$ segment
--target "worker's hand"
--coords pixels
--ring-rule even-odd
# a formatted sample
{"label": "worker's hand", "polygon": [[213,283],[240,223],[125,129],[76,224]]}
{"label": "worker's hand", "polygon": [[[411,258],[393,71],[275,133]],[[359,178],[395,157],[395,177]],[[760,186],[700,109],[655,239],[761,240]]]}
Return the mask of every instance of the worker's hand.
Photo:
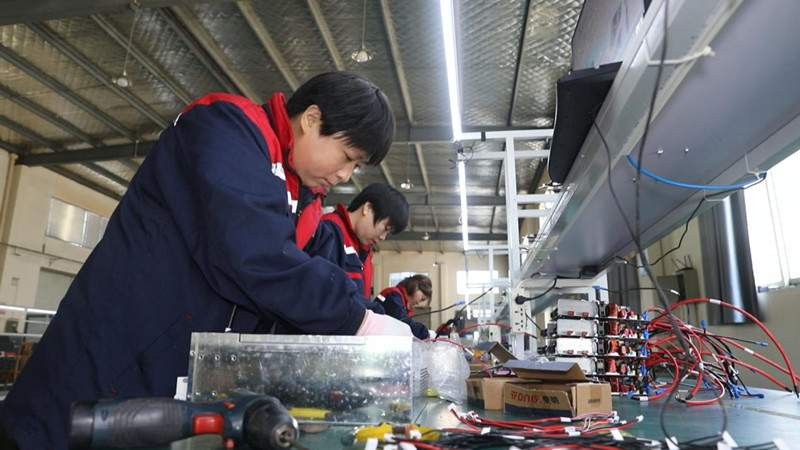
{"label": "worker's hand", "polygon": [[366,310],[366,314],[361,326],[355,335],[361,336],[368,335],[386,335],[409,336],[413,336],[412,332],[408,325],[387,315],[377,314],[370,310]]}

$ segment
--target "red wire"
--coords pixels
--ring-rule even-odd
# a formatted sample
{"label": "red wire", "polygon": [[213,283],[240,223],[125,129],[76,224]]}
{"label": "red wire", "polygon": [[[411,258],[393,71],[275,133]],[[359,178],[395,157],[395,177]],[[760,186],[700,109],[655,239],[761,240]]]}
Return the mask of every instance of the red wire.
{"label": "red wire", "polygon": [[[770,359],[763,356],[756,352],[751,349],[752,353],[746,352],[759,359],[771,365],[777,369],[789,375],[789,371],[781,366]],[[714,337],[721,340],[733,345],[742,350],[746,349],[744,346],[733,340],[720,336],[713,335]],[[800,381],[800,376],[796,376],[795,379]]]}
{"label": "red wire", "polygon": [[756,318],[746,311],[734,305],[724,302],[716,300],[712,303],[711,299],[703,298],[697,298],[693,299],[688,299],[680,301],[671,306],[671,310],[683,305],[702,302],[707,303],[718,304],[735,310],[741,313],[758,325],[773,342],[781,354],[787,366],[794,390],[795,394],[799,395],[796,382],[797,377],[793,367],[789,358],[782,346],[768,329]]}

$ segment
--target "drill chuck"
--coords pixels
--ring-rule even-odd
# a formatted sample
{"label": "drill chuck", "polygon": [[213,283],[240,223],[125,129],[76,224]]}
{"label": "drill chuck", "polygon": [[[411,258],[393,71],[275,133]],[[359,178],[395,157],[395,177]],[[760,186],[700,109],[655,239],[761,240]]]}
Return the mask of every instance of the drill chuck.
{"label": "drill chuck", "polygon": [[251,406],[245,414],[244,421],[244,438],[250,446],[260,449],[275,449],[290,448],[299,436],[297,420],[292,416],[288,412],[278,400],[273,397],[264,397],[258,403]]}

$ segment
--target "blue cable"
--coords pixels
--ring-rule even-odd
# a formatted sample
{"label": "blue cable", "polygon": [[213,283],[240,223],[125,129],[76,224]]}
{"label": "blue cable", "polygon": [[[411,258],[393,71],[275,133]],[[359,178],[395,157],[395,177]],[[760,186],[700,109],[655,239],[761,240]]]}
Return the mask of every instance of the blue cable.
{"label": "blue cable", "polygon": [[703,185],[684,183],[668,179],[655,174],[643,168],[640,168],[632,156],[629,154],[627,158],[634,168],[641,171],[644,174],[658,181],[674,186],[693,189],[708,190],[727,190],[744,188],[746,186],[750,184],[761,180],[765,177],[765,173],[759,173],[756,178],[733,185]]}

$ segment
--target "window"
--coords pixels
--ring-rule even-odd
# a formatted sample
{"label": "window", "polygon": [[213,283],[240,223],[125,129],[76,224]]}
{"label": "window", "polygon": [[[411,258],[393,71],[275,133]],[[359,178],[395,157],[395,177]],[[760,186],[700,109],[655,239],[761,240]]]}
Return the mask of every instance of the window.
{"label": "window", "polygon": [[394,287],[404,279],[418,274],[426,276],[429,276],[429,272],[395,272],[390,274],[389,286]]}
{"label": "window", "polygon": [[800,152],[797,152],[772,168],[764,182],[745,191],[748,230],[755,281],[760,290],[781,287],[800,282],[800,236],[797,232],[800,227],[800,208],[797,204],[796,196],[800,189],[800,178],[796,177],[800,170]]}
{"label": "window", "polygon": [[[457,294],[461,295],[474,294],[480,294],[487,290],[491,285],[491,281],[498,278],[498,271],[492,271],[491,276],[488,270],[472,270],[468,271],[457,271]],[[494,288],[495,293],[499,292],[499,288]]]}
{"label": "window", "polygon": [[51,197],[49,214],[46,235],[75,245],[91,249],[95,247],[102,237],[109,219],[76,206]]}

